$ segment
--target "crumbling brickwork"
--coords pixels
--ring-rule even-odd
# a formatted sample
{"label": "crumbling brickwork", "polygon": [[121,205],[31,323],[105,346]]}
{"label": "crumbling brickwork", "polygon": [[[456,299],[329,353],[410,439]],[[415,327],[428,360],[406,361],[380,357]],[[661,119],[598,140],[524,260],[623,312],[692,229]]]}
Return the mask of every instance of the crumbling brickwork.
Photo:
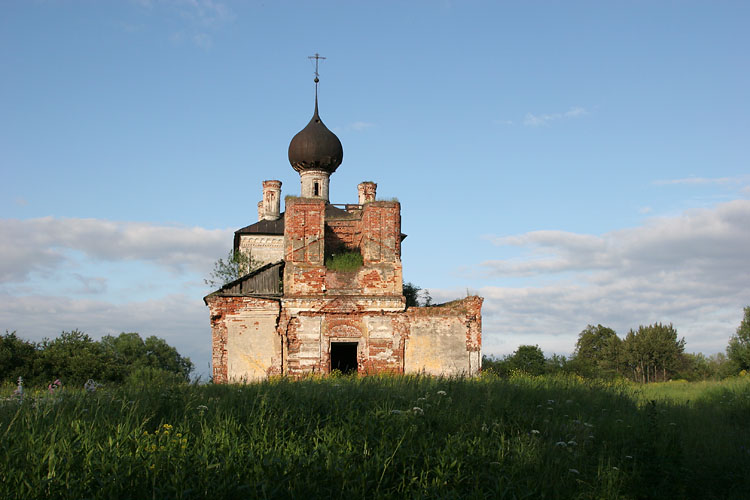
{"label": "crumbling brickwork", "polygon": [[[400,203],[369,201],[363,205],[349,205],[346,210],[332,209],[323,199],[305,198],[287,198],[283,243],[283,295],[279,297],[225,296],[219,291],[205,298],[212,314],[214,381],[222,382],[260,379],[272,374],[299,376],[314,373],[328,373],[334,364],[332,348],[338,344],[356,345],[356,370],[361,373],[410,373],[419,372],[437,375],[477,374],[481,367],[481,297],[470,297],[439,306],[406,308],[402,288]],[[345,272],[327,269],[325,263],[326,247],[343,243],[346,248],[362,251],[363,265],[359,269]]]}
{"label": "crumbling brickwork", "polygon": [[[286,197],[285,212],[280,211],[281,181],[263,181],[263,199],[258,205],[259,221],[235,232],[234,249],[248,252],[264,266],[208,295],[204,300],[209,307],[213,339],[213,381],[220,383],[256,380],[277,374],[299,377],[314,373],[328,373],[335,368],[363,373],[426,373],[436,375],[475,375],[481,368],[481,297],[470,297],[434,307],[407,308],[403,292],[401,206],[397,201],[377,201],[375,182],[363,182],[357,186],[357,204],[334,205],[329,202],[329,179],[344,159],[340,141],[321,121],[316,100],[314,117],[291,141],[288,152],[290,164],[300,175],[302,197]],[[325,260],[341,253],[360,252],[362,265],[358,267],[358,255],[347,272]]]}

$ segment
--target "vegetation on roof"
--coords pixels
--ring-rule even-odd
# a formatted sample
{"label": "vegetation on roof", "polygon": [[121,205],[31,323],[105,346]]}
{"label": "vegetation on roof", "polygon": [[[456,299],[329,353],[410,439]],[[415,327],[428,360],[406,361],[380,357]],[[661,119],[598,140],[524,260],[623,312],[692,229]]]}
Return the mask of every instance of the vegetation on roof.
{"label": "vegetation on roof", "polygon": [[342,272],[351,272],[356,271],[362,267],[363,263],[363,258],[359,249],[344,249],[325,257],[325,266],[328,270]]}

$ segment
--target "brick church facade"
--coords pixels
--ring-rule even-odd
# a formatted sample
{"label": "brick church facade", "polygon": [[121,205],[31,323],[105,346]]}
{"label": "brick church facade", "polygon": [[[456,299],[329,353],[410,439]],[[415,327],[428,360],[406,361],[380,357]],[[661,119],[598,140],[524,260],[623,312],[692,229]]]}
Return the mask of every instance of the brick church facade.
{"label": "brick church facade", "polygon": [[[319,116],[316,87],[315,112],[309,124],[292,139],[289,148],[289,161],[301,178],[301,196],[285,198],[285,212],[281,211],[281,181],[264,180],[262,200],[258,205],[258,222],[234,232],[234,251],[249,254],[256,269],[206,296],[212,330],[214,383],[253,381],[272,375],[301,376],[314,373],[328,373],[335,369],[346,372],[373,373],[425,373],[437,375],[475,375],[481,369],[481,297],[472,296],[440,305],[425,307],[408,307],[403,293],[401,207],[397,201],[377,201],[375,182],[359,183],[357,204],[333,205],[328,198],[330,176],[343,161],[343,149],[338,138],[326,128]],[[356,263],[342,271],[330,263],[335,254],[354,255]]]}

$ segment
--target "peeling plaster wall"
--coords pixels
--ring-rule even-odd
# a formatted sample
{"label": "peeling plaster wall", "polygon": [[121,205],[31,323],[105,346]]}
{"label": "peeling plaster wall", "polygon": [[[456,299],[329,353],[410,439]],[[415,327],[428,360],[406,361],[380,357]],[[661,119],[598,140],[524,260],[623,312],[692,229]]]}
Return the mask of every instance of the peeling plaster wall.
{"label": "peeling plaster wall", "polygon": [[268,263],[278,262],[284,258],[284,237],[280,235],[250,235],[245,234],[240,235],[239,248],[243,253],[249,253],[256,268]]}
{"label": "peeling plaster wall", "polygon": [[279,301],[250,297],[218,297],[207,298],[210,311],[213,336],[213,375],[215,383],[249,381],[264,379],[269,375],[282,373],[282,341],[276,330],[280,311]]}
{"label": "peeling plaster wall", "polygon": [[406,313],[409,317],[410,329],[405,348],[405,358],[404,369],[406,373],[421,372],[433,375],[477,375],[481,369],[481,306],[484,299],[473,296],[438,307],[410,308]]}
{"label": "peeling plaster wall", "polygon": [[[205,299],[210,308],[213,337],[214,382],[258,380],[273,374],[296,376],[330,372],[332,342],[357,342],[357,368],[359,373],[425,373],[435,375],[475,375],[481,370],[481,297],[469,297],[439,306],[406,309],[402,286],[400,203],[373,201],[354,208],[351,217],[332,210],[334,219],[326,221],[326,201],[319,198],[289,198],[286,203],[284,237],[242,236],[239,247],[254,252],[267,248],[275,260],[284,259],[283,297],[277,300],[255,296],[211,295]],[[364,263],[360,269],[352,272],[338,272],[327,269],[324,264],[326,245],[360,247]]]}

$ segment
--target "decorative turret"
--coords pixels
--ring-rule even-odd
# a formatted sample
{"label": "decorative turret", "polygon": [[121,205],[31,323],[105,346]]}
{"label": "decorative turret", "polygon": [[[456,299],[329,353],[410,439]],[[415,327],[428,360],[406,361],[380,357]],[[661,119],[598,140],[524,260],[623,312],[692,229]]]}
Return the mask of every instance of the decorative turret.
{"label": "decorative turret", "polygon": [[320,118],[318,107],[318,59],[325,59],[317,54],[311,57],[316,60],[315,83],[315,106],[313,116],[307,126],[294,136],[289,145],[288,156],[291,166],[300,174],[301,182],[301,197],[317,198],[329,201],[329,177],[343,161],[343,149],[340,141],[337,136],[326,127]]}

